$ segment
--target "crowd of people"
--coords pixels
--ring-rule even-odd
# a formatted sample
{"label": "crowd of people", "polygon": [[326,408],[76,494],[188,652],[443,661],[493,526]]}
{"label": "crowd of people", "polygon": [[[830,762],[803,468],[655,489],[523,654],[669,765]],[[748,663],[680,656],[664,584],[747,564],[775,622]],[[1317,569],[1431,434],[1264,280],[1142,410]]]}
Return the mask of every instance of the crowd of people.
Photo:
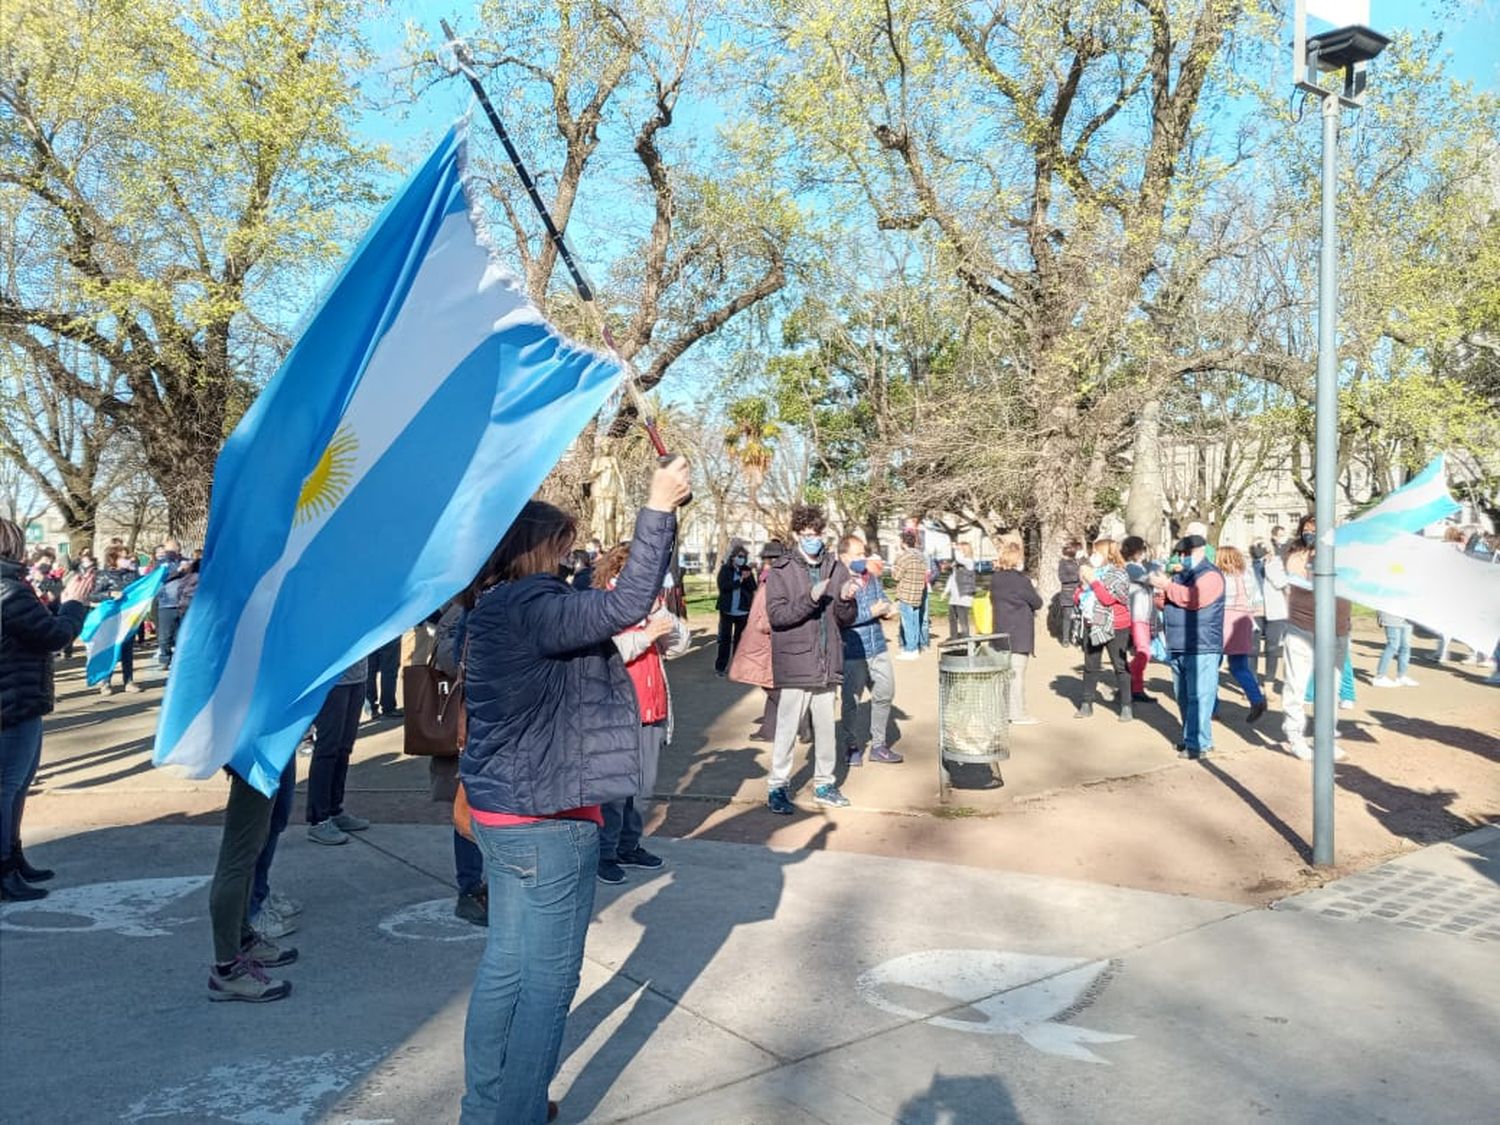
{"label": "crowd of people", "polygon": [[[461,695],[464,722],[448,753],[431,757],[432,797],[454,806],[455,915],[489,929],[466,1024],[463,1121],[547,1121],[557,1110],[546,1098],[579,972],[596,885],[626,882],[629,870],[663,866],[642,843],[658,765],[675,725],[667,663],[690,645],[680,588],[672,573],[677,509],[688,495],[687,467],[679,460],[656,471],[632,538],[608,550],[596,541],[577,547],[575,517],[541,501],[528,502],[467,589],[418,627],[418,663],[431,663]],[[1107,695],[1122,723],[1160,702],[1145,689],[1152,660],[1169,667],[1180,722],[1179,755],[1210,756],[1223,671],[1246,697],[1245,723],[1258,722],[1278,694],[1285,744],[1299,759],[1312,757],[1304,713],[1312,693],[1314,520],[1306,516],[1289,538],[1277,527],[1269,543],[1209,545],[1204,527],[1191,523],[1166,559],[1137,536],[1068,541],[1056,563],[1059,591],[1049,607],[1028,574],[1023,540],[1003,536],[987,584],[990,629],[1010,655],[1008,722],[1034,725],[1026,688],[1045,610],[1046,630],[1079,653],[1081,687],[1073,717],[1088,721]],[[752,564],[749,545],[734,542],[716,575],[715,673],[766,692],[758,738],[770,743],[766,806],[777,816],[797,811],[792,781],[799,738],[812,746],[812,805],[849,808],[841,785],[866,762],[897,765],[892,714],[898,660],[916,660],[934,639],[930,617],[935,591],[947,601],[949,639],[971,637],[983,572],[966,544],[940,565],[924,551],[920,528],[904,526],[892,566],[858,533],[829,542],[826,513],[806,504],[791,511],[789,542],[767,541]],[[0,673],[0,890],[6,899],[39,899],[50,873],[27,863],[19,838],[25,798],[40,759],[42,717],[53,708],[52,655],[75,641],[89,606],[114,597],[156,567],[169,567],[150,625],[160,666],[171,668],[176,634],[195,591],[198,565],[169,540],[145,559],[112,541],[99,567],[89,551],[63,566],[46,551],[27,556],[21,529],[0,519],[0,609],[5,621]],[[214,957],[207,988],[211,1000],[271,1001],[287,996],[292,986],[267,971],[294,963],[298,951],[279,942],[295,930],[302,907],[270,886],[277,841],[291,818],[297,775],[295,754],[269,797],[233,770],[210,898]],[[405,718],[398,694],[400,638],[342,671],[309,729],[306,816],[309,841],[336,847],[371,824],[344,807],[345,783],[361,719]],[[1380,688],[1410,687],[1411,623],[1382,614],[1386,640],[1371,683]],[[1334,629],[1352,701],[1351,607],[1339,601]],[[133,641],[122,647],[119,672],[125,691],[133,688]]]}

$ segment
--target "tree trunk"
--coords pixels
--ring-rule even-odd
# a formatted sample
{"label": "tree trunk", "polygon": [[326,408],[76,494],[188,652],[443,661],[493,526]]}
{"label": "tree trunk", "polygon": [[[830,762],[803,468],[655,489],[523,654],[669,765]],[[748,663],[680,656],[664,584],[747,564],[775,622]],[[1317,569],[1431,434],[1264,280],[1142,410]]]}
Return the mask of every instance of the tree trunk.
{"label": "tree trunk", "polygon": [[76,513],[66,527],[70,557],[76,558],[84,550],[93,550],[97,531],[97,523],[96,514],[91,511],[86,514]]}
{"label": "tree trunk", "polygon": [[1144,405],[1136,420],[1136,431],[1133,448],[1132,471],[1125,507],[1125,526],[1128,534],[1139,536],[1154,548],[1163,548],[1163,516],[1165,500],[1161,460],[1160,401],[1152,399]]}

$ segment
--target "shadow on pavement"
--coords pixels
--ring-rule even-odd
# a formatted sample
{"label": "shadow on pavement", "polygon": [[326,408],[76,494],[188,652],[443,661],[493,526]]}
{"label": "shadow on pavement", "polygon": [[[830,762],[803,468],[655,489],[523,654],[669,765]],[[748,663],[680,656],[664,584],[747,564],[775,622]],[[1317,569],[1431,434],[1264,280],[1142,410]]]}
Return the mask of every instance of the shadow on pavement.
{"label": "shadow on pavement", "polygon": [[1022,1120],[1004,1083],[992,1075],[945,1075],[938,1073],[934,1077],[927,1091],[908,1100],[898,1109],[896,1120],[902,1125],[946,1125],[963,1122],[983,1122],[987,1125],[1005,1125]]}
{"label": "shadow on pavement", "polygon": [[1500,739],[1478,730],[1385,711],[1370,711],[1370,718],[1382,726],[1424,741],[1435,741],[1485,758],[1490,761],[1500,763]]}
{"label": "shadow on pavement", "polygon": [[1312,851],[1310,845],[1252,791],[1209,759],[1201,759],[1198,764],[1207,772],[1237,796],[1284,840],[1288,843],[1304,863],[1312,863]]}
{"label": "shadow on pavement", "polygon": [[1474,823],[1449,811],[1449,806],[1459,797],[1455,790],[1441,789],[1423,792],[1389,782],[1358,766],[1342,762],[1336,770],[1336,785],[1363,798],[1368,811],[1392,834],[1423,844],[1445,841],[1474,829]]}

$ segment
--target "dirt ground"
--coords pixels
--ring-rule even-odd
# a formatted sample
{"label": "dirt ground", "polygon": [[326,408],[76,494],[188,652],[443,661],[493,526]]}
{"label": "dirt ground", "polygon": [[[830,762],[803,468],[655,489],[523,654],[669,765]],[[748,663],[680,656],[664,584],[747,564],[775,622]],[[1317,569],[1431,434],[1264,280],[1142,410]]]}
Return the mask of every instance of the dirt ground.
{"label": "dirt ground", "polygon": [[[1246,902],[1262,902],[1500,819],[1500,689],[1483,683],[1487,669],[1417,660],[1411,669],[1419,687],[1381,690],[1369,684],[1381,642],[1372,627],[1356,635],[1357,707],[1340,713],[1340,740],[1350,756],[1336,768],[1336,867],[1311,867],[1311,767],[1284,752],[1278,703],[1253,727],[1246,723],[1246,699],[1226,676],[1212,759],[1192,763],[1175,757],[1176,715],[1164,666],[1151,665],[1147,686],[1160,702],[1136,707],[1137,721],[1122,725],[1106,703],[1088,721],[1071,718],[1080,686],[1076,655],[1046,640],[1027,677],[1030,706],[1042,723],[1013,729],[1001,788],[956,788],[940,803],[936,757],[937,661],[898,662],[894,745],[907,757],[903,765],[866,765],[842,779],[853,809],[830,812],[812,807],[807,747],[798,749],[798,816],[775,817],[764,808],[768,746],[748,738],[762,711],[762,692],[714,677],[712,621],[697,620],[694,651],[670,665],[677,736],[663,758],[652,830],[674,835],[900,856]],[[214,821],[227,788],[220,777],[194,781],[149,766],[161,681],[146,670],[143,694],[102,697],[82,684],[81,659],[60,664],[60,710],[48,720],[38,787],[28,805],[27,830],[53,833],[151,821]],[[362,727],[349,782],[349,807],[378,821],[443,823],[447,811],[428,799],[426,762],[401,755],[399,723],[379,720]],[[957,782],[982,781],[985,773],[966,767]]]}

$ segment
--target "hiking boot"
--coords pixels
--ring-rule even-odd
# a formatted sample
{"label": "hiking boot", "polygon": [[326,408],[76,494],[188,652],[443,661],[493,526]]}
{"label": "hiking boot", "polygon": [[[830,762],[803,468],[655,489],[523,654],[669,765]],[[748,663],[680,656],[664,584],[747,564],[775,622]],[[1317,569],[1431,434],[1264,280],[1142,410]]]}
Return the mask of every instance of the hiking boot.
{"label": "hiking boot", "polygon": [[621,867],[634,867],[648,869],[658,869],[664,865],[664,861],[659,857],[638,846],[628,851],[618,853],[616,861]]}
{"label": "hiking boot", "polygon": [[331,818],[333,824],[341,831],[348,833],[364,831],[370,827],[371,822],[367,819],[345,812],[340,812]]}
{"label": "hiking boot", "polygon": [[262,935],[257,933],[241,948],[240,957],[264,967],[274,968],[292,964],[298,959],[298,950],[294,947],[280,947]]}
{"label": "hiking boot", "polygon": [[15,869],[27,883],[43,882],[52,879],[55,875],[55,871],[51,869],[44,869],[33,867],[27,860],[19,843],[15,843],[12,848],[12,863]]}
{"label": "hiking boot", "polygon": [[[842,794],[835,784],[827,784],[814,787],[814,803],[822,807],[839,808],[851,807],[852,802]],[[875,757],[875,753],[872,750],[872,760],[882,760]]]}
{"label": "hiking boot", "polygon": [[904,757],[900,754],[883,745],[878,745],[871,748],[869,756],[872,762],[891,764],[898,764],[904,761]]}
{"label": "hiking boot", "polygon": [[597,868],[597,877],[599,882],[610,885],[616,885],[623,884],[626,880],[625,872],[617,861],[600,859]]}
{"label": "hiking boot", "polygon": [[212,967],[208,984],[208,992],[210,1001],[231,1001],[264,1002],[279,1000],[290,994],[291,982],[271,979],[259,964],[249,960],[243,954],[234,961],[228,972],[221,973],[217,967]]}
{"label": "hiking boot", "polygon": [[785,787],[778,787],[771,790],[768,795],[767,804],[771,812],[780,815],[792,815],[796,810]]}
{"label": "hiking boot", "polygon": [[277,891],[271,890],[268,894],[266,901],[284,918],[290,918],[301,914],[303,909],[301,904],[287,896],[281,894]]}
{"label": "hiking boot", "polygon": [[342,831],[331,818],[309,826],[308,831],[308,839],[315,843],[327,845],[339,845],[346,844],[350,838],[346,833]]}
{"label": "hiking boot", "polygon": [[454,913],[455,917],[475,925],[488,926],[488,903],[487,888],[480,887],[470,892],[460,894],[455,902]]}
{"label": "hiking boot", "polygon": [[1265,714],[1267,707],[1266,702],[1263,700],[1252,705],[1247,714],[1246,721],[1253,724]]}
{"label": "hiking boot", "polygon": [[251,928],[264,937],[273,941],[287,936],[297,929],[296,923],[289,918],[283,916],[272,905],[268,899],[250,920]]}
{"label": "hiking boot", "polygon": [[1076,719],[1091,718],[1093,711],[1092,702],[1085,702],[1079,704],[1073,716]]}
{"label": "hiking boot", "polygon": [[863,749],[853,746],[848,746],[845,752],[847,765],[851,768],[857,768],[862,767],[864,759],[864,753]]}

